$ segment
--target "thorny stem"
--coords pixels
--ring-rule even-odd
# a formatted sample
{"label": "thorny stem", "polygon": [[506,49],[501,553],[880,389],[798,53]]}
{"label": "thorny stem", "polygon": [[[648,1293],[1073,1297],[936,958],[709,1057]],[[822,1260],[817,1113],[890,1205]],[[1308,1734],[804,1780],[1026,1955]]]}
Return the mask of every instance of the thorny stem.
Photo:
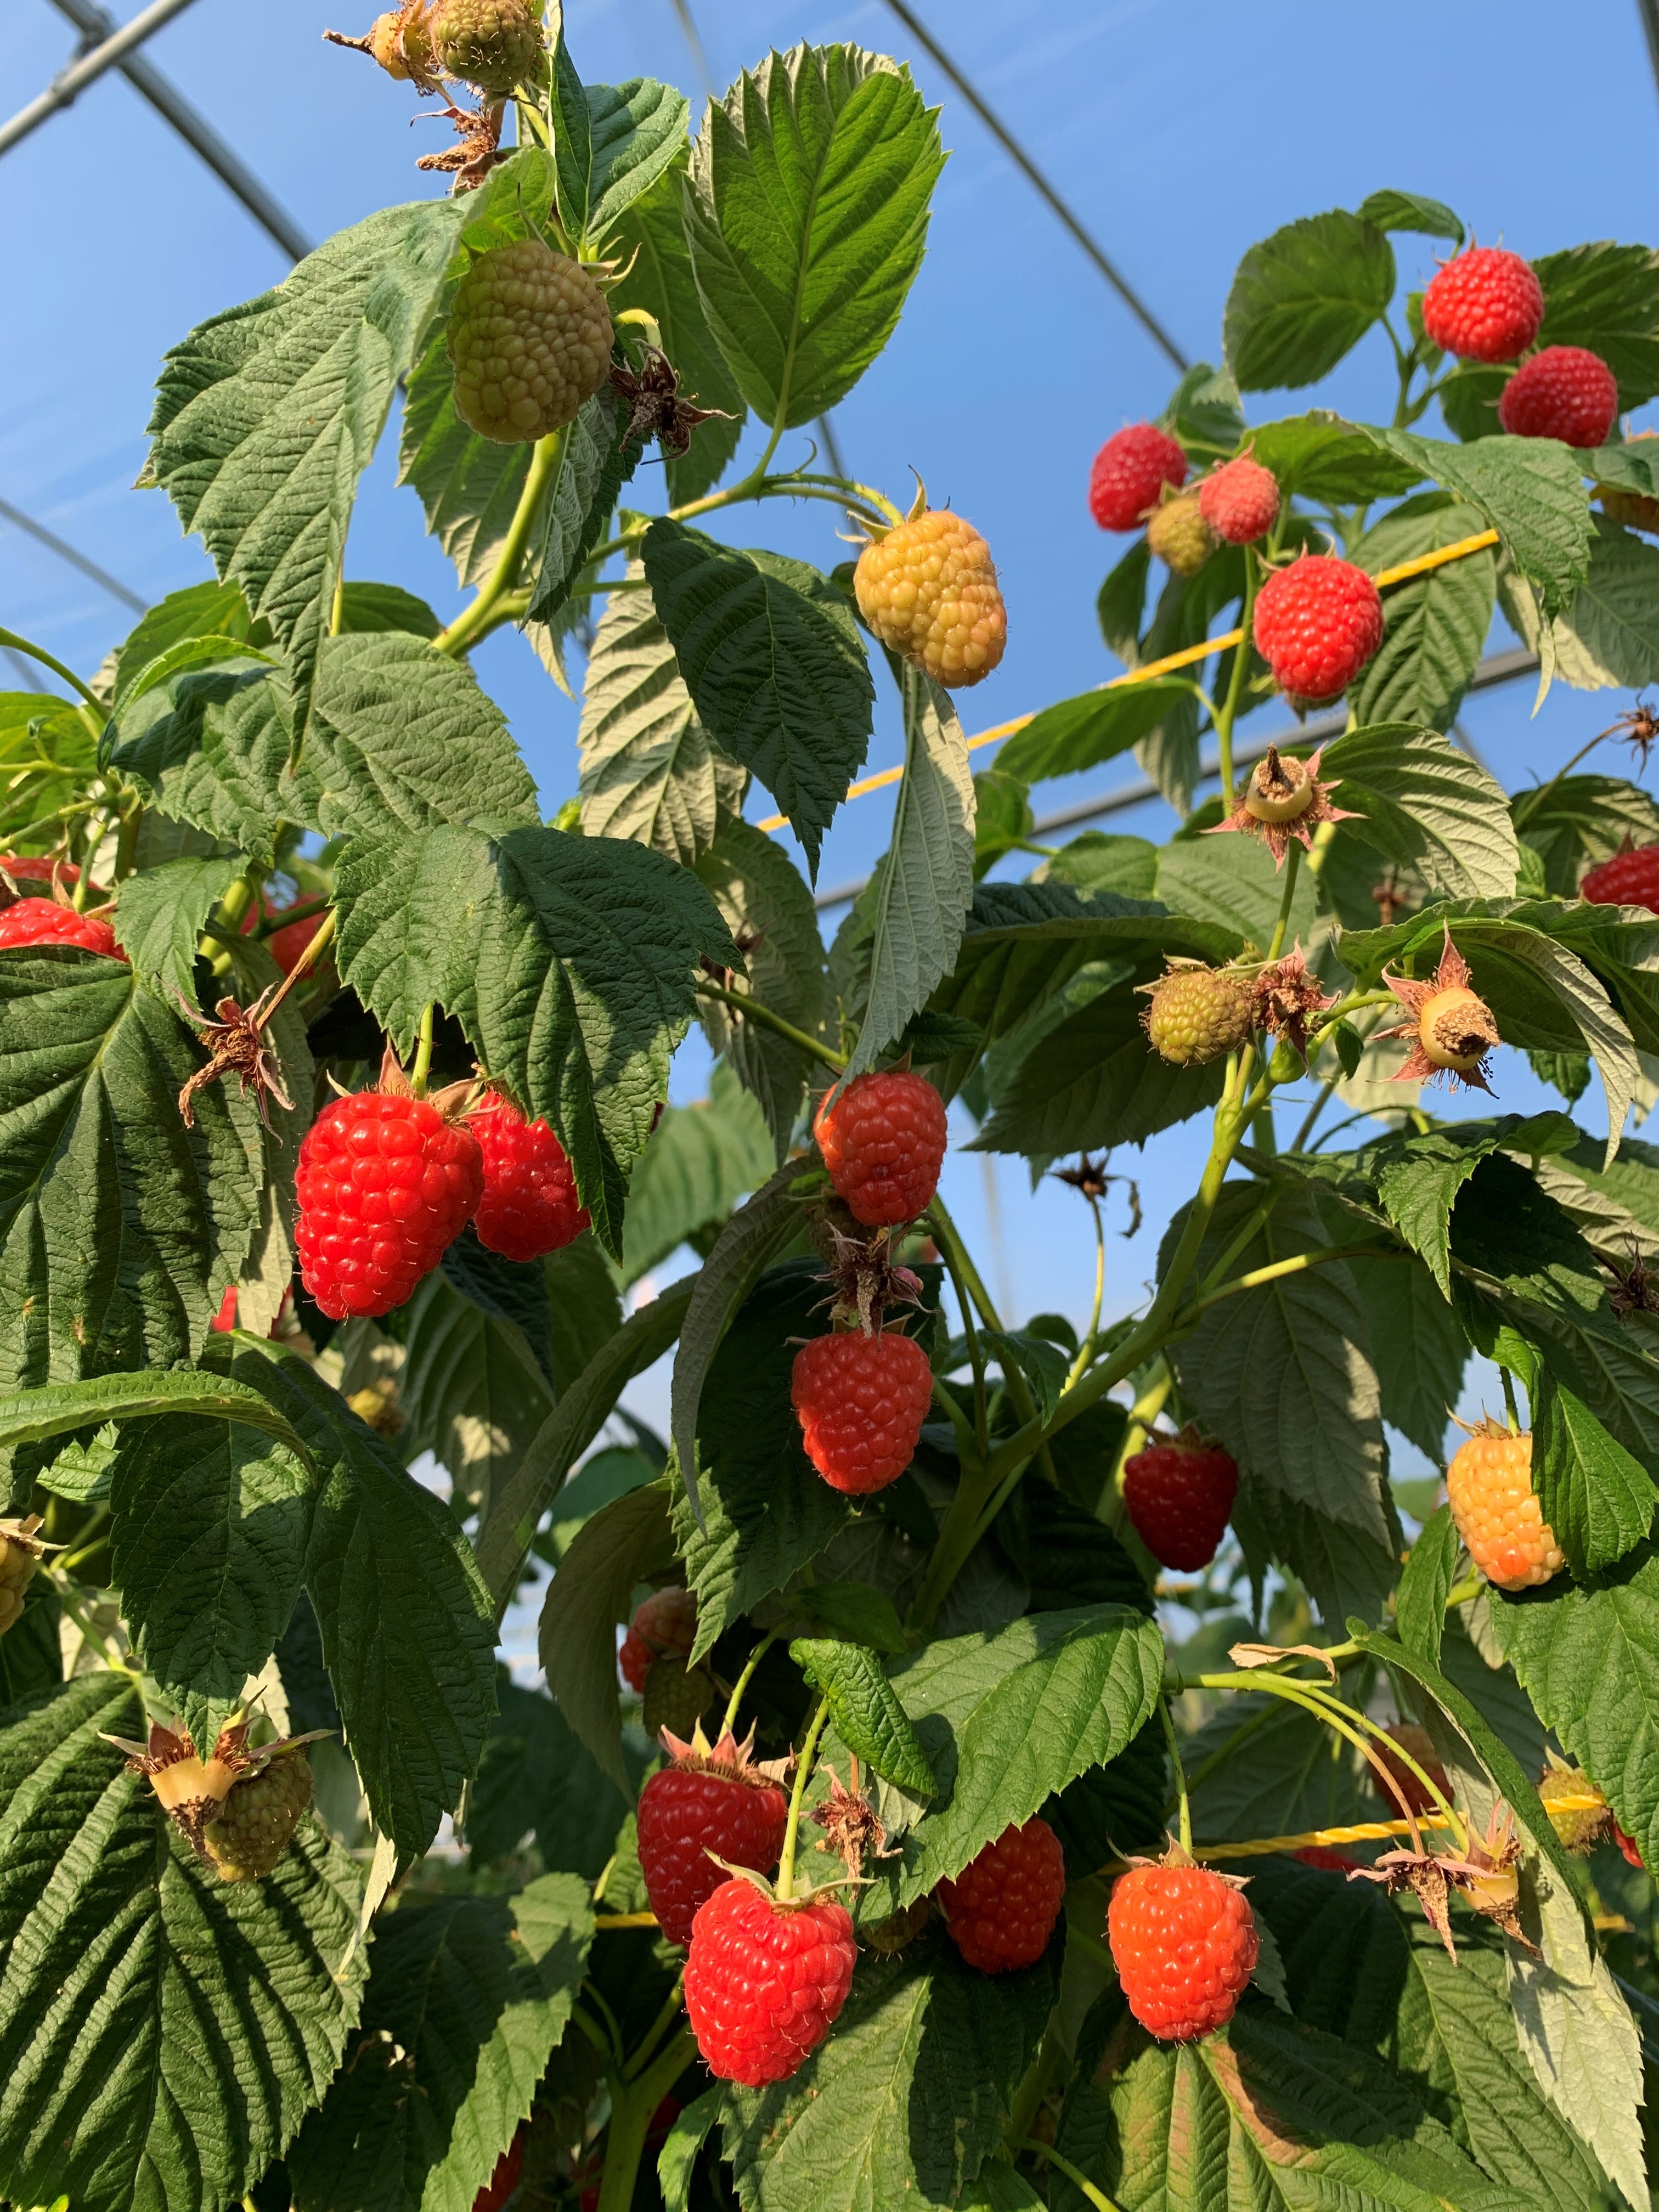
{"label": "thorny stem", "polygon": [[829,1717],[829,1698],[822,1697],[809,1726],[799,1755],[789,1806],[783,1846],[775,1887],[777,1899],[787,1903],[793,1897],[793,1879],[799,1821],[805,1790],[813,1766],[817,1744]]}
{"label": "thorny stem", "polygon": [[436,650],[458,657],[471,649],[495,624],[492,618],[500,602],[516,586],[542,497],[564,451],[568,428],[554,432],[537,443],[520,497],[494,567],[471,605],[433,641]]}
{"label": "thorny stem", "polygon": [[1249,658],[1251,615],[1256,591],[1258,562],[1252,548],[1244,549],[1245,585],[1239,625],[1244,634],[1235,649],[1227,692],[1219,712],[1212,711],[1212,719],[1217,734],[1224,805],[1230,811],[1236,799],[1232,754],[1232,733]]}
{"label": "thorny stem", "polygon": [[101,726],[108,720],[108,710],[76,672],[43,648],[9,629],[0,628],[0,645],[18,652],[47,667],[71,685]]}
{"label": "thorny stem", "polygon": [[653,2113],[697,2052],[689,2026],[674,2037],[635,2080],[611,2074],[611,2109],[597,2212],[627,2212],[633,2201],[638,2172]]}
{"label": "thorny stem", "polygon": [[1158,1711],[1171,1761],[1178,1815],[1178,1835],[1182,1850],[1191,1855],[1193,1838],[1189,1794],[1182,1761],[1178,1740],[1166,1698],[1159,1696]]}
{"label": "thorny stem", "polygon": [[721,1733],[734,1732],[741,1702],[765,1653],[778,1638],[781,1632],[775,1630],[766,1634],[757,1645],[738,1676],[726,1709],[721,1726]]}
{"label": "thorny stem", "polygon": [[694,986],[698,994],[719,1000],[787,1040],[839,1074],[846,1072],[847,1059],[820,1040],[813,1038],[758,1000],[738,994],[702,977]]}
{"label": "thorny stem", "polygon": [[426,1097],[434,1040],[435,1018],[435,1001],[428,1001],[423,1008],[420,1019],[416,1054],[410,1077],[414,1096],[421,1099]]}
{"label": "thorny stem", "polygon": [[1020,2149],[1041,2156],[1052,2165],[1085,2196],[1097,2212],[1121,2212],[1121,2209],[1074,2164],[1053,2147],[1034,2138],[1026,2138],[1018,2145]]}

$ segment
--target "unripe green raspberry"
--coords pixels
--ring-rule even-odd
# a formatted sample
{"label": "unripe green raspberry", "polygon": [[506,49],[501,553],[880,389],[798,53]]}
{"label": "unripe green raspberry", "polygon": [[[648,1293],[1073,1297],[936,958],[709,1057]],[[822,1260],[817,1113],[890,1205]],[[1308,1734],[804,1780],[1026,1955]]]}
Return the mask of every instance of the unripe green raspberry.
{"label": "unripe green raspberry", "polygon": [[665,1654],[658,1657],[649,1670],[643,1693],[642,1721],[647,1735],[655,1740],[665,1728],[676,1736],[690,1737],[697,1722],[714,1701],[715,1692],[712,1679],[702,1666],[690,1667],[679,1655]]}
{"label": "unripe green raspberry", "polygon": [[507,99],[520,86],[537,86],[545,71],[546,53],[540,26],[522,0],[440,0],[429,22],[430,49],[442,73],[470,82],[490,98]]}
{"label": "unripe green raspberry", "polygon": [[1239,1048],[1248,1042],[1252,1031],[1252,994],[1249,981],[1230,971],[1192,966],[1173,968],[1146,989],[1152,1000],[1143,1018],[1152,1046],[1164,1060],[1176,1065],[1201,1065]]}
{"label": "unripe green raspberry", "polygon": [[1149,517],[1146,533],[1148,548],[1176,574],[1188,578],[1197,574],[1207,562],[1219,541],[1200,512],[1198,493],[1193,492],[1166,499]]}
{"label": "unripe green raspberry", "polygon": [[533,442],[574,421],[582,404],[603,386],[610,372],[612,329],[605,299],[592,278],[577,264],[532,238],[480,254],[458,288],[449,315],[446,342],[453,368],[456,410],[472,430],[497,442]]}
{"label": "unripe green raspberry", "polygon": [[203,1850],[224,1883],[238,1883],[255,1880],[269,1873],[288,1845],[312,1796],[313,1779],[308,1760],[302,1750],[281,1751],[263,1771],[234,1784],[217,1816],[206,1823],[202,1834]]}

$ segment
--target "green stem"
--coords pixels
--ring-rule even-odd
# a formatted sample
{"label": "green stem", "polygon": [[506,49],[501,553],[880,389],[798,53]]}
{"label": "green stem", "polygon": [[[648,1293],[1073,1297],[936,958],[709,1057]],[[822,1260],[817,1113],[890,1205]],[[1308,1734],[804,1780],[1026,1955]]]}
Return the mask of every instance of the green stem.
{"label": "green stem", "polygon": [[1124,1472],[1128,1460],[1142,1449],[1156,1419],[1174,1389],[1174,1376],[1166,1357],[1158,1355],[1151,1377],[1131,1407],[1124,1436],[1116,1455],[1105,1493],[1097,1506],[1097,1516],[1115,1529],[1122,1518]]}
{"label": "green stem", "polygon": [[1454,1585],[1447,1595],[1443,1608],[1447,1613],[1479,1595],[1485,1586],[1484,1578],[1475,1574]]}
{"label": "green stem", "polygon": [[637,2048],[623,2066],[623,2079],[631,2082],[644,2070],[667,2031],[683,2009],[684,1973],[682,1970],[663,2006]]}
{"label": "green stem", "polygon": [[1511,1376],[1507,1367],[1500,1367],[1499,1371],[1505,1407],[1506,1419],[1510,1432],[1512,1436],[1521,1434],[1522,1428],[1516,1399]]}
{"label": "green stem", "polygon": [[1029,2137],[1032,2123],[1048,2088],[1066,2067],[1067,2057],[1056,2018],[1051,2018],[1042,2040],[1038,2052],[1014,2097],[1003,2137],[1008,2150],[1018,2150]]}
{"label": "green stem", "polygon": [[1244,553],[1246,575],[1240,622],[1244,635],[1235,652],[1227,691],[1220,713],[1212,713],[1217,735],[1224,805],[1230,811],[1235,801],[1235,786],[1232,752],[1232,734],[1249,657],[1251,617],[1256,587],[1258,562],[1252,549],[1246,547]]}
{"label": "green stem", "polygon": [[757,1645],[738,1676],[726,1709],[721,1726],[721,1733],[735,1732],[736,1721],[742,1700],[766,1651],[777,1641],[781,1632],[775,1630],[768,1633]]}
{"label": "green stem", "polygon": [[1096,1237],[1096,1270],[1090,1322],[1077,1354],[1067,1373],[1066,1388],[1076,1382],[1087,1370],[1093,1358],[1098,1340],[1100,1322],[1103,1307],[1105,1267],[1105,1245],[1103,1213],[1098,1200],[1090,1199]]}
{"label": "green stem", "polygon": [[1085,2196],[1097,2212],[1121,2212],[1121,2209],[1068,2159],[1052,2147],[1035,2139],[1028,2138],[1017,2146],[1022,2150],[1039,2155],[1051,2164]]}
{"label": "green stem", "polygon": [[786,1020],[757,1000],[744,996],[703,977],[695,986],[698,994],[714,999],[774,1031],[838,1073],[844,1073],[848,1064],[846,1057]]}
{"label": "green stem", "polygon": [[1248,1272],[1209,1290],[1202,1291],[1176,1316],[1171,1328],[1187,1330],[1212,1305],[1273,1280],[1325,1263],[1357,1257],[1395,1258],[1409,1259],[1413,1256],[1396,1247],[1361,1240],[1344,1244],[1317,1248]]}
{"label": "green stem", "polygon": [[327,896],[320,896],[309,901],[301,902],[264,917],[252,933],[258,938],[265,938],[283,928],[327,912],[331,902]]}
{"label": "green stem", "polygon": [[775,1893],[781,1901],[788,1902],[793,1896],[793,1881],[799,1820],[805,1791],[811,1773],[817,1744],[829,1717],[829,1698],[821,1698],[810,1724],[798,1759]]}
{"label": "green stem", "polygon": [[1285,861],[1285,878],[1279,913],[1267,958],[1269,963],[1278,960],[1282,951],[1297,880],[1303,848],[1298,842],[1293,839],[1290,842]]}
{"label": "green stem", "polygon": [[415,1097],[423,1098],[426,1095],[434,1046],[435,1023],[435,1002],[428,1001],[424,1006],[420,1020],[417,1049],[410,1079]]}
{"label": "green stem", "polygon": [[465,653],[492,625],[491,618],[501,599],[516,586],[542,498],[562,457],[569,434],[567,427],[537,442],[520,497],[494,566],[471,605],[432,641],[437,649],[453,657]]}
{"label": "green stem", "polygon": [[1191,1856],[1193,1842],[1190,1800],[1179,1745],[1167,1698],[1160,1697],[1158,1702],[1158,1711],[1171,1761],[1178,1815],[1178,1837],[1182,1849]]}
{"label": "green stem", "polygon": [[611,2075],[611,2107],[597,2212],[627,2212],[633,2203],[639,2168],[651,2119],[662,2100],[697,2054],[695,2041],[688,2027],[672,2039],[638,2078],[630,2081]]}
{"label": "green stem", "polygon": [[118,837],[114,871],[115,880],[123,881],[133,872],[138,836],[144,814],[144,807],[135,800],[123,816]]}
{"label": "green stem", "polygon": [[100,726],[108,720],[108,710],[74,671],[53,656],[20,635],[4,628],[0,628],[0,645],[21,653],[51,670],[71,685],[96,718]]}
{"label": "green stem", "polygon": [[943,1377],[935,1376],[933,1386],[933,1402],[948,1419],[957,1436],[959,1458],[969,1458],[978,1447],[973,1424],[957,1402]]}

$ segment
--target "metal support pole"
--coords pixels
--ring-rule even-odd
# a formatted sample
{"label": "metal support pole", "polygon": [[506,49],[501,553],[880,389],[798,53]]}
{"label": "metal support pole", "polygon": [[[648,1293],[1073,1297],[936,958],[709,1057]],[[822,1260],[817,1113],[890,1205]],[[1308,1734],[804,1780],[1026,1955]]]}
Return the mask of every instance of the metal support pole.
{"label": "metal support pole", "polygon": [[5,153],[76,98],[79,93],[123,61],[124,58],[191,3],[191,0],[152,0],[152,4],[66,69],[45,92],[0,128],[0,154]]}

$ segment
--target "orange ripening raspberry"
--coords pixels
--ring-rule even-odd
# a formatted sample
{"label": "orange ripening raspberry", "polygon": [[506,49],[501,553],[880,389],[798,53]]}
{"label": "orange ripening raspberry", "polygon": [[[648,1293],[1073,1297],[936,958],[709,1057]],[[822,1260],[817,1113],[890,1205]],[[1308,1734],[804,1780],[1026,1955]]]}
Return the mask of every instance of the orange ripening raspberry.
{"label": "orange ripening raspberry", "polygon": [[809,1340],[796,1354],[792,1370],[792,1400],[801,1425],[805,1450],[816,1469],[832,1487],[846,1494],[866,1495],[895,1482],[910,1463],[932,1397],[932,1372],[927,1356],[914,1340],[895,1331],[866,1336],[854,1330]]}
{"label": "orange ripening raspberry", "polygon": [[1219,2028],[1230,2020],[1257,1963],[1259,1944],[1250,1907],[1237,1881],[1194,1864],[1140,1863],[1116,1879],[1109,1905],[1108,1938],[1126,1999],[1135,2019],[1162,2041],[1189,2041]]}
{"label": "orange ripening raspberry", "polygon": [[1539,1586],[1551,1580],[1565,1565],[1565,1554],[1543,1516],[1531,1482],[1532,1435],[1512,1435],[1496,1423],[1486,1423],[1472,1433],[1453,1457],[1447,1472],[1448,1497],[1456,1528],[1478,1571],[1498,1588],[1513,1591]]}
{"label": "orange ripening raspberry", "polygon": [[1064,1856],[1058,1838],[1045,1821],[1035,1816],[1022,1826],[1012,1826],[984,1848],[959,1875],[939,1887],[947,1931],[967,1965],[990,1975],[1032,1966],[1042,1956],[1062,1909],[1066,1884]]}
{"label": "orange ripening raspberry", "polygon": [[813,1130],[834,1187],[858,1221],[869,1227],[891,1226],[911,1219],[926,1208],[934,1195],[948,1139],[945,1102],[931,1084],[908,1071],[871,1072],[855,1078],[818,1109]]}
{"label": "orange ripening raspberry", "polygon": [[1220,466],[1200,485],[1198,495],[1202,518],[1220,538],[1235,545],[1252,543],[1265,536],[1278,517],[1280,502],[1279,487],[1272,471],[1246,454]]}

